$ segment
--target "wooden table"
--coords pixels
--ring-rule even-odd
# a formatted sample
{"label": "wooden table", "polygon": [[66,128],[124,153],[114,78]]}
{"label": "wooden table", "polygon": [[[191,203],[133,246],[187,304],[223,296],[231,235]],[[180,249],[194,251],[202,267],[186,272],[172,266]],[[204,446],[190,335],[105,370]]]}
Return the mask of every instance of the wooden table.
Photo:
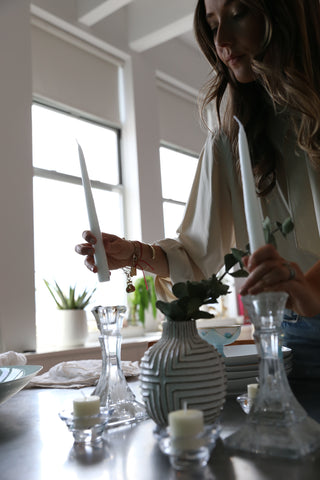
{"label": "wooden table", "polygon": [[[277,480],[283,478],[310,480],[320,480],[320,452],[302,460],[296,461],[233,454],[224,447],[223,441],[219,440],[213,452],[208,466],[201,474],[177,473],[170,466],[168,458],[161,453],[153,436],[154,423],[151,419],[136,425],[107,432],[103,448],[97,449],[74,448],[72,435],[58,416],[58,412],[64,408],[80,392],[72,389],[25,389],[0,406],[0,480],[101,480],[165,480],[169,479],[192,480]],[[234,397],[228,397],[222,416],[222,439],[229,435],[243,422],[245,417]],[[315,385],[317,396],[310,390],[308,410],[320,421],[320,390]],[[138,392],[138,381],[129,382],[135,392]],[[306,391],[304,387],[299,386],[301,392]],[[87,393],[93,390],[86,388]]]}

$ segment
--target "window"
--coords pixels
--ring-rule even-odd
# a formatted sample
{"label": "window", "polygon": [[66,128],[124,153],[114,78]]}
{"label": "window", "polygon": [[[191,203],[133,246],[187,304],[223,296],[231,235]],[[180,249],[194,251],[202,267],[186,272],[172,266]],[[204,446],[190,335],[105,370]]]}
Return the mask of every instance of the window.
{"label": "window", "polygon": [[161,175],[163,203],[164,221],[165,237],[173,239],[176,235],[176,231],[180,224],[183,218],[186,203],[188,199],[193,181],[198,161],[198,157],[183,153],[173,149],[161,146],[160,149],[160,155]]}
{"label": "window", "polygon": [[83,118],[35,103],[32,108],[33,136],[34,194],[34,237],[37,331],[41,338],[41,325],[48,321],[48,312],[54,308],[53,301],[44,283],[44,278],[51,283],[56,281],[63,290],[75,285],[79,291],[85,288],[90,290],[100,285],[93,298],[94,304],[121,304],[126,301],[125,292],[125,279],[121,271],[112,273],[112,282],[98,283],[97,276],[92,274],[83,264],[83,258],[76,254],[74,250],[75,245],[81,242],[82,231],[89,228],[84,194],[82,185],[77,145],[76,140],[81,146],[85,156],[101,230],[124,236],[123,213],[123,196],[119,152],[119,131]]}

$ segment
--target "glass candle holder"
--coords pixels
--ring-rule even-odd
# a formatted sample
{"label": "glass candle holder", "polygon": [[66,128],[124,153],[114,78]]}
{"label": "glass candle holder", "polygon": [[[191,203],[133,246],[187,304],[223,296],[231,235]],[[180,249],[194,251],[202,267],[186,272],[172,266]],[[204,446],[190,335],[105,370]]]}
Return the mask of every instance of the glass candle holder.
{"label": "glass candle holder", "polygon": [[255,329],[254,337],[260,357],[259,372],[259,389],[244,425],[224,441],[227,446],[234,449],[270,456],[276,456],[288,458],[299,458],[312,452],[320,447],[320,425],[310,418],[294,396],[289,385],[284,367],[280,340],[281,336],[281,324],[285,305],[288,295],[283,292],[266,292],[256,295],[246,295],[242,299]]}
{"label": "glass candle holder", "polygon": [[65,410],[59,413],[59,417],[65,422],[69,430],[73,435],[75,444],[88,444],[97,446],[102,444],[102,436],[105,428],[108,423],[110,417],[110,413],[104,409],[100,409],[100,413],[95,415],[76,417],[72,412]]}
{"label": "glass candle holder", "polygon": [[253,402],[253,400],[247,396],[249,395],[248,394],[244,394],[243,395],[239,395],[236,399],[237,401],[240,405],[243,411],[247,414],[250,412]]}
{"label": "glass candle holder", "polygon": [[100,334],[99,338],[102,354],[102,371],[97,385],[92,394],[100,396],[100,405],[111,412],[111,416],[108,424],[108,428],[136,422],[144,420],[148,418],[144,405],[137,401],[134,394],[128,385],[121,367],[121,349],[122,339],[121,330],[124,314],[126,311],[126,306],[97,306],[92,311],[95,317]]}
{"label": "glass candle holder", "polygon": [[207,464],[210,458],[213,449],[219,436],[221,429],[220,423],[215,423],[217,424],[205,426],[203,432],[190,438],[172,438],[170,435],[170,428],[158,428],[153,432],[156,438],[161,452],[169,456],[170,463],[175,470],[185,470],[192,471],[204,468]]}

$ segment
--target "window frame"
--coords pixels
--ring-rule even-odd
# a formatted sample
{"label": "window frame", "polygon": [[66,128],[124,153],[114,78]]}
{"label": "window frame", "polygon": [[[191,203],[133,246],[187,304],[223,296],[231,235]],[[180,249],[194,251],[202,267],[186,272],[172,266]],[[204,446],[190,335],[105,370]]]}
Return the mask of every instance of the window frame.
{"label": "window frame", "polygon": [[[118,184],[112,184],[100,181],[98,180],[90,179],[90,183],[93,190],[100,190],[106,193],[114,193],[118,194],[120,201],[121,217],[120,221],[123,231],[126,231],[125,201],[125,188],[123,182],[122,160],[121,153],[121,129],[110,124],[106,121],[98,121],[88,114],[80,114],[72,109],[55,105],[50,102],[40,101],[34,98],[31,106],[36,105],[48,109],[63,115],[68,115],[72,118],[81,120],[111,130],[116,135],[117,151],[117,160]],[[60,182],[70,185],[82,186],[82,179],[81,175],[72,175],[56,170],[42,168],[32,165],[32,181],[36,178]],[[44,329],[38,326],[43,323],[41,318],[43,313],[43,295],[42,293],[38,304],[36,291],[37,287],[36,267],[35,263],[34,286],[35,312],[35,323],[37,327],[36,344],[37,351],[41,351],[44,349],[50,351],[53,349],[53,345],[48,344],[43,344],[43,335],[38,333]],[[88,315],[89,342],[90,341],[90,331],[96,332],[96,327],[95,322]],[[34,239],[33,244],[34,250],[36,246],[35,235],[36,233],[34,225],[33,230]],[[47,313],[53,312],[53,303]],[[123,279],[124,284],[126,279]],[[85,266],[83,268],[85,273]]]}
{"label": "window frame", "polygon": [[[90,179],[90,181],[92,188],[96,188],[101,190],[120,193],[124,200],[124,192],[122,168],[121,148],[120,144],[121,138],[121,128],[110,125],[107,122],[99,121],[88,114],[89,115],[80,114],[75,110],[65,107],[55,105],[51,102],[47,102],[41,101],[35,98],[32,103],[32,105],[38,105],[69,116],[77,119],[86,121],[99,126],[107,128],[114,131],[117,136],[119,183],[115,185]],[[82,185],[82,181],[81,176],[71,175],[54,170],[48,170],[33,166],[33,177],[38,176],[38,177],[53,180],[61,181],[78,185]]]}

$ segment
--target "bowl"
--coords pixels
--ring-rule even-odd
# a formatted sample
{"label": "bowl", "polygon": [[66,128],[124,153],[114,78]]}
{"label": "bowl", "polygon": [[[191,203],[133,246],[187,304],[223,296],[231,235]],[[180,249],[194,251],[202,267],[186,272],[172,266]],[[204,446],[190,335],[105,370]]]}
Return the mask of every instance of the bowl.
{"label": "bowl", "polygon": [[0,367],[0,405],[6,401],[17,393],[29,383],[30,381],[43,367],[39,365],[19,365],[15,366],[6,366]]}

